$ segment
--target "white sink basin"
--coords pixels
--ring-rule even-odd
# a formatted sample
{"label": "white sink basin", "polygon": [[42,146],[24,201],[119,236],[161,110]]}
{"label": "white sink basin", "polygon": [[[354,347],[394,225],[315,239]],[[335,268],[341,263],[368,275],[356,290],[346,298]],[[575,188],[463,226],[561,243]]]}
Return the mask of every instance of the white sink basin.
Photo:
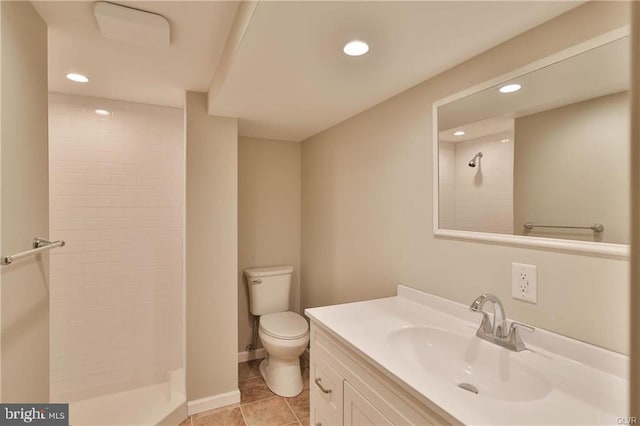
{"label": "white sink basin", "polygon": [[[474,336],[467,336],[436,328],[425,326],[407,326],[390,332],[388,336],[389,343],[395,350],[399,357],[404,357],[418,368],[425,369],[428,373],[457,387],[464,383],[472,385],[478,390],[478,396],[505,401],[530,401],[543,398],[553,390],[551,384],[537,372],[519,362],[515,353]],[[470,391],[460,388],[461,393]]]}
{"label": "white sink basin", "polygon": [[[437,407],[464,424],[509,425],[521,424],[570,425],[615,424],[618,418],[628,412],[628,357],[540,329],[523,337],[529,350],[514,352],[479,338],[475,334],[481,317],[469,311],[468,305],[453,302],[403,286],[398,286],[398,296],[394,297],[305,310],[315,327],[321,327],[371,361],[372,367],[380,369],[387,377],[429,407]],[[459,387],[464,382],[477,388],[477,395]]]}

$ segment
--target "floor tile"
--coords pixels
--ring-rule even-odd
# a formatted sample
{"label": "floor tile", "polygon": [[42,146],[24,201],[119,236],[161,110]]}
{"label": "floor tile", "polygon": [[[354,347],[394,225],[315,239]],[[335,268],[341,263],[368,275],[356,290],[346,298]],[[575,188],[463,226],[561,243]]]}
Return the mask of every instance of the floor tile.
{"label": "floor tile", "polygon": [[241,404],[250,403],[275,396],[277,395],[269,390],[267,386],[262,377],[258,377],[250,379],[239,382],[239,387],[241,394]]}
{"label": "floor tile", "polygon": [[286,399],[278,396],[269,390],[259,372],[259,366],[261,359],[238,364],[239,387],[241,392],[241,405],[236,404],[197,414],[182,422],[179,426],[242,426],[246,425],[255,426],[263,425],[274,426],[294,426],[300,424],[309,425],[309,369],[302,367],[302,373],[304,388],[303,392],[298,396]]}
{"label": "floor tile", "polygon": [[295,397],[291,398],[286,398],[287,402],[294,413],[298,419],[306,418],[310,416],[309,403],[309,389],[304,389],[300,394]]}
{"label": "floor tile", "polygon": [[260,377],[261,375],[259,369],[259,365],[262,360],[253,360],[248,362],[238,363],[238,380],[241,381],[256,377]]}
{"label": "floor tile", "polygon": [[300,362],[302,366],[308,368],[310,364],[310,360],[308,356],[306,351],[301,355],[300,360]]}
{"label": "floor tile", "polygon": [[310,373],[308,368],[303,368],[302,371],[303,389],[309,389],[309,379]]}
{"label": "floor tile", "polygon": [[232,404],[221,407],[206,411],[195,414],[190,417],[199,417],[206,416],[217,413],[222,411],[226,411],[231,409],[239,407],[239,403],[233,404]]}
{"label": "floor tile", "polygon": [[199,414],[191,418],[193,426],[244,426],[245,422],[239,405],[235,404],[234,405]]}
{"label": "floor tile", "polygon": [[240,406],[243,412],[248,426],[281,426],[296,422],[296,418],[284,399],[281,396],[272,398]]}

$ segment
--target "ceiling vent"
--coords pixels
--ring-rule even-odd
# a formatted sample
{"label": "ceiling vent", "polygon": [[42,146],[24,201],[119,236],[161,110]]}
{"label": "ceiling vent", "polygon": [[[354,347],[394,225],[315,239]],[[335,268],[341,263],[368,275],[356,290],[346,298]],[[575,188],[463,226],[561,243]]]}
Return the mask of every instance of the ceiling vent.
{"label": "ceiling vent", "polygon": [[170,43],[170,25],[168,20],[164,17],[157,14],[112,3],[104,2],[96,2],[94,6],[94,13],[101,32],[104,37],[130,43],[160,47],[168,47]]}

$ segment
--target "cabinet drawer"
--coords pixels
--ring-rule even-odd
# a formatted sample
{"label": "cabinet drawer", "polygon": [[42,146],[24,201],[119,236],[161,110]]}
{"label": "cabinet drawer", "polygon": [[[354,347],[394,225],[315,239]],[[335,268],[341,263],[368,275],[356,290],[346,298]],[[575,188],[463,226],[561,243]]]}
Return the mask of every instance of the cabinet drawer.
{"label": "cabinet drawer", "polygon": [[310,367],[310,405],[313,410],[311,424],[315,425],[320,422],[323,426],[342,424],[343,402],[343,378],[332,368],[327,363],[323,358],[312,352]]}

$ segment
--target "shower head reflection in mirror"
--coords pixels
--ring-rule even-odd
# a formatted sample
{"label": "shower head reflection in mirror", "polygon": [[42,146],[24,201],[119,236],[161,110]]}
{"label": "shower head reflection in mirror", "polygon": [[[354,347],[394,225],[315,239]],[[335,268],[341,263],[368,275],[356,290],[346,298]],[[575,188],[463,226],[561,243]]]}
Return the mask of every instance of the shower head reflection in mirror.
{"label": "shower head reflection in mirror", "polygon": [[478,152],[472,159],[468,164],[468,166],[473,168],[477,166],[476,165],[477,160],[483,157],[483,153],[482,152]]}
{"label": "shower head reflection in mirror", "polygon": [[[623,27],[441,100],[433,103],[434,215],[434,235],[602,254],[618,257],[628,257],[629,220],[625,216],[630,170],[623,153],[628,151],[630,118],[628,109],[629,71],[629,46],[628,27]],[[542,229],[525,235],[523,225],[528,221],[553,224],[580,225],[598,222],[608,227],[600,243],[593,236],[578,229],[568,233]],[[514,94],[504,95],[497,90],[507,82],[518,79],[522,89]],[[464,127],[465,135],[455,137],[455,131]],[[576,163],[591,165],[576,169]],[[579,76],[569,82],[566,75]],[[595,152],[596,158],[585,158]],[[483,162],[483,155],[492,161]],[[470,171],[474,179],[468,179]]]}

